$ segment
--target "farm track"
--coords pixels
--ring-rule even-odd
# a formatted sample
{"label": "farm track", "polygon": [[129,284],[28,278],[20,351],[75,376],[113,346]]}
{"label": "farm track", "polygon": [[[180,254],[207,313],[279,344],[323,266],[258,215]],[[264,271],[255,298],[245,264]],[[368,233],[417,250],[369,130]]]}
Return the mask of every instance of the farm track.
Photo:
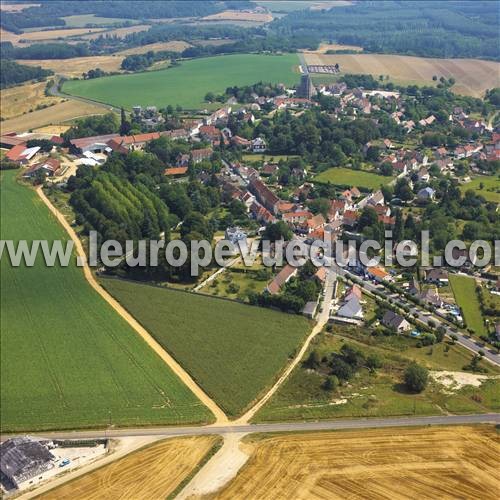
{"label": "farm track", "polygon": [[228,418],[220,408],[195,382],[191,377],[172,356],[163,349],[160,345],[149,333],[145,328],[141,325],[103,288],[99,285],[86,261],[86,255],[82,243],[73,229],[64,217],[52,204],[43,192],[42,186],[36,189],[38,195],[65,230],[73,241],[78,255],[83,262],[83,270],[85,278],[94,290],[127,322],[143,339],[154,351],[172,370],[203,404],[209,408],[216,418],[215,424],[219,424],[228,423]]}

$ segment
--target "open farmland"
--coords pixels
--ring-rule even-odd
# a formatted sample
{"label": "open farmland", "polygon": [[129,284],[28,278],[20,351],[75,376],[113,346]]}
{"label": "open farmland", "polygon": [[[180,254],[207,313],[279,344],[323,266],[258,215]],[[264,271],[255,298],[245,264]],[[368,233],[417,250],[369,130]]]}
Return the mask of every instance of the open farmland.
{"label": "open farmland", "polygon": [[439,79],[442,75],[446,78],[455,77],[456,83],[452,88],[453,92],[479,97],[483,95],[486,89],[498,86],[498,76],[500,69],[500,63],[496,62],[474,59],[449,59],[427,58],[398,55],[378,54],[345,54],[331,55],[312,53],[305,53],[306,62],[310,65],[321,64],[339,64],[341,73],[366,74],[372,74],[376,79],[381,75],[389,75],[390,79],[396,83],[406,85],[414,84],[421,85],[433,85],[432,77],[436,75]]}
{"label": "open farmland", "polygon": [[2,133],[15,132],[23,132],[49,125],[60,124],[81,117],[102,114],[109,111],[105,107],[74,100],[66,100],[48,108],[35,111],[0,122],[0,128]]}
{"label": "open farmland", "polygon": [[213,436],[199,436],[195,437],[184,437],[165,440],[142,449],[112,463],[74,480],[41,496],[39,500],[96,500],[104,498],[112,499],[127,498],[139,500],[166,498],[176,490],[183,480],[195,471],[198,465],[214,448],[219,443],[220,438]]}
{"label": "open farmland", "polygon": [[1,117],[5,120],[33,111],[38,107],[56,104],[62,101],[61,98],[45,95],[46,82],[38,82],[36,83],[29,83],[8,88],[2,90],[0,94],[0,105]]}
{"label": "open farmland", "polygon": [[105,55],[101,56],[95,56],[79,57],[67,59],[26,60],[16,61],[23,65],[40,66],[46,69],[51,69],[54,73],[68,77],[81,77],[84,72],[87,72],[91,69],[99,68],[104,71],[109,72],[114,72],[119,71],[123,58],[118,55]]}
{"label": "open farmland", "polygon": [[362,187],[373,190],[378,188],[382,185],[386,184],[392,181],[392,177],[379,175],[375,173],[345,168],[332,168],[318,174],[315,178],[315,181],[325,183],[329,183],[337,185],[347,185],[351,186]]}
{"label": "open farmland", "polygon": [[64,20],[67,27],[83,27],[95,25],[96,26],[111,26],[115,24],[122,24],[126,22],[134,24],[140,22],[137,20],[120,18],[116,18],[100,17],[93,14],[83,14],[81,15],[66,16],[62,18]]}
{"label": "open farmland", "polygon": [[456,498],[497,499],[500,486],[498,471],[498,458],[500,451],[498,436],[493,426],[409,428],[313,433],[255,437],[249,436],[246,447],[252,451],[250,459],[234,480],[214,497],[218,499],[251,498],[292,498],[301,499],[390,498],[394,499],[423,498]]}
{"label": "open farmland", "polygon": [[159,42],[151,44],[134,47],[120,51],[115,53],[116,56],[124,57],[128,55],[138,54],[142,54],[151,51],[157,52],[160,51],[169,51],[182,52],[187,48],[191,47],[191,44],[184,41],[170,41],[166,42]]}
{"label": "open farmland", "polygon": [[492,175],[494,176],[480,176],[473,178],[471,182],[460,185],[460,190],[464,193],[468,190],[473,190],[479,195],[483,197],[488,201],[496,203],[500,203],[500,177]]}
{"label": "open farmland", "polygon": [[243,21],[263,23],[267,23],[273,21],[273,16],[269,13],[250,12],[233,10],[225,11],[211,15],[202,18],[203,21]]}
{"label": "open farmland", "polygon": [[260,80],[290,84],[298,82],[298,75],[295,71],[299,61],[295,53],[280,56],[249,54],[236,55],[211,57],[185,61],[179,66],[159,71],[125,75],[119,75],[90,80],[69,81],[64,84],[63,90],[70,94],[130,109],[133,105],[155,105],[162,108],[168,104],[179,105],[187,109],[202,108],[207,105],[203,100],[208,91],[223,92],[228,86],[252,84]]}
{"label": "open farmland", "polygon": [[108,30],[103,33],[101,28],[100,32],[90,34],[82,36],[82,38],[89,40],[97,38],[102,35],[104,36],[111,37],[123,38],[129,34],[136,33],[148,30],[152,26],[143,24],[141,25],[135,25]]}
{"label": "open farmland", "polygon": [[34,42],[50,40],[55,40],[61,38],[65,38],[78,36],[102,32],[104,30],[101,28],[74,28],[70,29],[55,29],[51,30],[37,31],[27,32],[20,35],[20,40],[26,40],[30,42]]}
{"label": "open farmland", "polygon": [[156,339],[186,370],[217,403],[232,416],[238,415],[274,381],[309,329],[309,323],[305,318],[219,299],[129,282],[109,279],[100,282]]}
{"label": "open farmland", "polygon": [[467,327],[472,329],[476,334],[481,335],[487,333],[484,325],[479,302],[475,289],[476,289],[476,284],[475,279],[467,276],[452,274],[450,272],[449,279],[457,305],[461,308]]}
{"label": "open farmland", "polygon": [[[210,420],[209,412],[135,332],[90,286],[73,260],[69,267],[46,267],[39,254],[34,266],[13,267],[4,255],[1,262],[1,380],[1,412],[2,432],[15,431],[106,426],[110,421],[115,425],[177,424]],[[48,209],[32,190],[15,182],[15,171],[1,172],[1,239],[6,240],[35,239],[68,241],[67,235],[49,213]]]}

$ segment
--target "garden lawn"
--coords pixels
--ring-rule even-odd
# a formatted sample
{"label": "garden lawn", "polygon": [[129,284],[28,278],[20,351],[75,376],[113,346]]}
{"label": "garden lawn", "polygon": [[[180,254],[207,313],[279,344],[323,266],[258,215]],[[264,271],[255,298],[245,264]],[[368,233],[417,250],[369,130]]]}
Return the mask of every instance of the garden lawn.
{"label": "garden lawn", "polygon": [[271,385],[301,343],[310,327],[309,321],[302,317],[196,294],[112,279],[102,279],[101,283],[156,339],[191,375],[204,390],[231,416],[237,416]]}
{"label": "garden lawn", "polygon": [[295,68],[300,63],[296,54],[274,55],[250,54],[236,54],[238,55],[218,56],[182,61],[180,65],[163,70],[124,75],[118,75],[90,80],[75,80],[66,82],[63,89],[66,93],[129,109],[136,105],[148,106],[153,105],[162,108],[170,104],[174,106],[179,105],[187,109],[198,109],[208,107],[208,103],[204,102],[204,97],[208,92],[223,93],[227,87],[247,85],[262,81],[291,85],[298,82],[299,76]]}
{"label": "garden lawn", "polygon": [[[213,421],[210,413],[136,333],[89,285],[73,259],[69,267],[46,267],[40,255],[33,267],[12,267],[4,248],[1,263],[1,432],[15,432],[70,428],[103,427],[109,424],[133,426],[198,423]],[[1,240],[65,240],[69,238],[33,190],[16,182],[16,171],[3,171],[1,175]]]}
{"label": "garden lawn", "polygon": [[484,325],[479,302],[476,292],[476,283],[474,279],[463,275],[450,274],[449,276],[450,282],[457,305],[462,309],[463,316],[466,323],[467,328],[471,328],[478,335],[482,335],[487,333]]}
{"label": "garden lawn", "polygon": [[393,180],[393,177],[384,176],[374,173],[364,171],[338,167],[339,168],[331,168],[318,174],[314,179],[316,182],[329,183],[336,185],[361,187],[372,190],[380,188],[381,185],[387,184]]}

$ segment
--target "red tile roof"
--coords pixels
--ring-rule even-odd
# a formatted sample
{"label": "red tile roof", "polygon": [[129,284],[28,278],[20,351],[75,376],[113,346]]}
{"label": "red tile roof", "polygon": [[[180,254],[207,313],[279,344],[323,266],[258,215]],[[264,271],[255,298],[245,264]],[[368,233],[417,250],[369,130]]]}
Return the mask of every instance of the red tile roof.
{"label": "red tile roof", "polygon": [[171,168],[168,168],[164,170],[164,175],[169,176],[184,175],[187,173],[188,167],[175,167]]}

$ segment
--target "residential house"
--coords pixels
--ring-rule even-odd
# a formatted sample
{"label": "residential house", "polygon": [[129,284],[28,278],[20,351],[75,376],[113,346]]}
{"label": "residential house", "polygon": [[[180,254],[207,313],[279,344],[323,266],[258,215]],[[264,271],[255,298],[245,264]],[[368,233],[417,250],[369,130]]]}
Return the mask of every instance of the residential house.
{"label": "residential house", "polygon": [[240,147],[244,149],[248,149],[252,146],[252,142],[248,140],[237,135],[234,135],[231,139],[231,143],[236,146]]}
{"label": "residential house", "polygon": [[251,193],[255,195],[258,201],[268,210],[275,215],[279,212],[279,199],[261,180],[256,177],[252,177],[249,184],[249,189]]}
{"label": "residential house", "polygon": [[429,187],[425,187],[425,188],[419,190],[417,194],[417,198],[421,201],[433,201],[435,198],[435,190]]}
{"label": "residential house", "polygon": [[391,275],[382,267],[378,266],[374,266],[372,267],[368,267],[367,270],[368,276],[372,279],[378,282],[389,281],[393,281],[393,279]]}
{"label": "residential house", "polygon": [[281,270],[273,279],[267,286],[267,290],[270,294],[274,295],[279,293],[283,285],[289,281],[293,277],[297,275],[298,271],[298,267],[294,267],[288,264],[281,269]]}
{"label": "residential house", "polygon": [[176,167],[168,168],[164,170],[164,175],[168,176],[169,177],[181,177],[186,175],[188,170],[188,166],[182,166],[180,167]]}
{"label": "residential house", "polygon": [[214,151],[210,148],[204,148],[202,149],[192,150],[191,153],[191,158],[194,163],[198,163],[204,160],[210,159]]}
{"label": "residential house", "polygon": [[266,142],[263,138],[259,137],[252,141],[252,145],[251,145],[253,153],[262,153],[266,151],[267,147]]}
{"label": "residential house", "polygon": [[405,319],[400,315],[390,310],[387,310],[382,319],[382,324],[388,328],[393,329],[399,333],[406,331],[412,328],[411,324]]}
{"label": "residential house", "polygon": [[425,280],[427,283],[431,283],[435,284],[439,286],[448,286],[449,282],[448,272],[443,269],[432,268],[425,271]]}
{"label": "residential house", "polygon": [[351,319],[363,319],[363,312],[362,307],[360,301],[356,296],[352,296],[349,300],[345,301],[337,311],[337,316],[343,317]]}

